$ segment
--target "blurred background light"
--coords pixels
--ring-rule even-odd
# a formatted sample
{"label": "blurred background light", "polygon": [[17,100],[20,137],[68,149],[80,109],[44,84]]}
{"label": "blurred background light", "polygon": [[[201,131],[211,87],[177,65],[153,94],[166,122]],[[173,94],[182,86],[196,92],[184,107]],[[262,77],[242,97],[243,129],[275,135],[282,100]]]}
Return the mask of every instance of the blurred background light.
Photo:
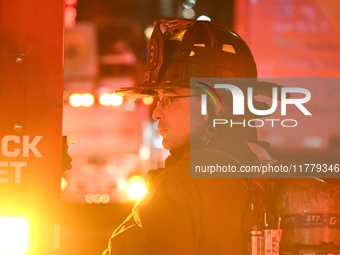
{"label": "blurred background light", "polygon": [[304,139],[304,143],[305,147],[310,148],[319,149],[317,148],[322,148],[324,143],[322,138],[320,137],[307,137]]}
{"label": "blurred background light", "polygon": [[94,103],[94,96],[92,94],[86,93],[87,94],[83,94],[82,97],[82,104],[84,107],[88,107],[93,105]]}
{"label": "blurred background light", "polygon": [[196,4],[196,0],[187,0],[183,2],[182,5],[185,9],[190,9]]}
{"label": "blurred background light", "polygon": [[108,106],[111,105],[111,94],[107,93],[104,93],[100,95],[99,100],[100,104],[104,106]]}
{"label": "blurred background light", "polygon": [[93,194],[87,194],[85,197],[85,202],[89,204],[98,204],[102,203],[105,204],[109,203],[111,198],[110,197],[107,193],[99,194],[100,193],[97,193]]}
{"label": "blurred background light", "polygon": [[104,193],[105,194],[101,194],[100,198],[101,202],[105,204],[109,203],[110,199],[110,196],[108,194]]}
{"label": "blurred background light", "polygon": [[65,27],[68,28],[73,28],[75,26],[76,22],[77,11],[76,10],[73,6],[67,6],[65,9]]}
{"label": "blurred background light", "polygon": [[143,103],[146,105],[151,105],[153,103],[154,99],[153,97],[146,97],[142,98]]}
{"label": "blurred background light", "polygon": [[183,9],[182,12],[183,17],[187,19],[191,19],[195,17],[196,14],[194,10],[192,9]]}
{"label": "blurred background light", "polygon": [[139,156],[142,160],[146,161],[146,160],[150,159],[150,148],[148,146],[144,145],[139,149]]}
{"label": "blurred background light", "polygon": [[153,32],[154,26],[152,25],[153,26],[149,26],[145,28],[144,33],[146,38],[149,39],[150,39],[152,32]]}
{"label": "blurred background light", "polygon": [[65,177],[61,177],[61,190],[64,191],[67,187],[67,179]]}
{"label": "blurred background light", "polygon": [[120,106],[123,102],[123,97],[120,96],[114,93],[115,94],[111,94],[111,102],[113,106]]}
{"label": "blurred background light", "polygon": [[75,94],[70,95],[69,100],[70,105],[71,105],[74,107],[82,107],[80,106],[88,107],[93,105],[95,101],[94,96],[91,94],[90,93],[82,94],[75,93]]}
{"label": "blurred background light", "polygon": [[74,107],[80,107],[82,104],[82,98],[81,94],[73,94],[69,97],[69,101],[70,105],[72,105]]}

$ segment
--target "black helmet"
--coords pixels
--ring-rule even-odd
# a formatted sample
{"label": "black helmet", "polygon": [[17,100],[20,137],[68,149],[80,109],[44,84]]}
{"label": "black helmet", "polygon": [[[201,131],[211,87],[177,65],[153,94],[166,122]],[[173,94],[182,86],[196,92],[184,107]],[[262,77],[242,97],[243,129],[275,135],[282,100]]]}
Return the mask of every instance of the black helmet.
{"label": "black helmet", "polygon": [[156,20],[154,24],[155,28],[148,43],[148,55],[145,67],[144,82],[133,87],[123,88],[116,92],[120,95],[135,97],[140,97],[147,95],[154,95],[156,89],[172,88],[177,87],[190,87],[190,78],[257,78],[257,72],[256,64],[250,50],[241,37],[227,28],[219,24],[208,21],[197,21],[185,19],[166,18]]}

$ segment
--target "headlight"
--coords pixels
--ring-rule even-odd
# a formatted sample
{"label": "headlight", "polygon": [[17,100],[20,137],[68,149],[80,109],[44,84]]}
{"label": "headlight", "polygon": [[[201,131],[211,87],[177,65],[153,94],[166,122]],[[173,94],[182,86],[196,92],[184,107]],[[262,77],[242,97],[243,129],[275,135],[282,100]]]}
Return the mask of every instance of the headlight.
{"label": "headlight", "polygon": [[23,255],[26,251],[28,247],[28,242],[29,226],[28,222],[25,218],[7,217],[0,217],[0,255]]}

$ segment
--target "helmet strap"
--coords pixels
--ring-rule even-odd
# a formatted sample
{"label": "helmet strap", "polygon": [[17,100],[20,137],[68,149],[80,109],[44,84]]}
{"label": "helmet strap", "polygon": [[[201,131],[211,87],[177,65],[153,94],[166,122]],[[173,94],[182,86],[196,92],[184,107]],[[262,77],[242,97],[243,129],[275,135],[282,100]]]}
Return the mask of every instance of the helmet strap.
{"label": "helmet strap", "polygon": [[217,129],[210,124],[209,124],[202,135],[200,136],[200,140],[205,144],[203,145],[208,145],[210,143],[211,139],[213,136],[217,131]]}

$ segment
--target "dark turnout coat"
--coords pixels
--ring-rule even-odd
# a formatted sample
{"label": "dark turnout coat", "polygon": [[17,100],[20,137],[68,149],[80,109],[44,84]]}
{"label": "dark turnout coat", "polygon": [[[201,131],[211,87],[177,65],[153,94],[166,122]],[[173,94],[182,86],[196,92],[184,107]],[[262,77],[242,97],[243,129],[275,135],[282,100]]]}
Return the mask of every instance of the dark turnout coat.
{"label": "dark turnout coat", "polygon": [[148,254],[186,255],[207,254],[229,254],[236,255],[245,253],[247,234],[250,230],[251,224],[249,216],[249,209],[250,205],[246,185],[244,179],[226,178],[190,178],[190,163],[200,158],[200,163],[211,164],[216,164],[216,157],[223,161],[225,165],[232,164],[236,166],[256,164],[270,160],[262,154],[263,148],[258,147],[259,151],[250,148],[246,142],[218,139],[220,140],[207,146],[190,152],[184,148],[173,151],[171,156],[166,160],[165,168],[149,171],[149,178],[150,186],[149,193],[141,201],[137,203],[133,211],[127,218],[114,232],[110,240],[108,249],[102,254],[109,255],[120,255],[127,254],[131,255]]}

